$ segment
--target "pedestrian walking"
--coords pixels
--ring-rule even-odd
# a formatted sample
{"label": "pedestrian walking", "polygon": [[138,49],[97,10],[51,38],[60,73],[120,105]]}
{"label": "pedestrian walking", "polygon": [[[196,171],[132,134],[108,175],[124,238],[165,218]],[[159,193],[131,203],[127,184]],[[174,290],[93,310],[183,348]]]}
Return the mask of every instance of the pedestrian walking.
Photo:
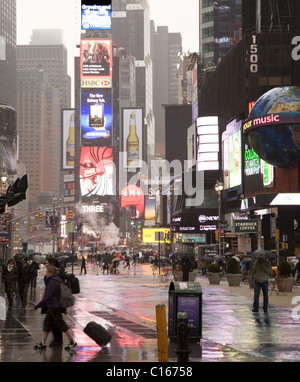
{"label": "pedestrian walking", "polygon": [[39,264],[33,260],[31,260],[29,264],[30,270],[31,270],[30,287],[35,289],[36,288],[36,284],[38,273],[39,268],[40,270]]}
{"label": "pedestrian walking", "polygon": [[[50,343],[49,345],[50,347],[61,346],[63,345],[63,335],[61,330],[54,322],[52,328],[53,339]],[[65,277],[65,273],[60,266],[58,260],[53,257],[49,257],[46,261],[45,265],[46,267],[50,265],[54,266],[56,269],[57,274],[61,279],[63,282]],[[47,279],[45,275],[44,280],[45,285]]]}
{"label": "pedestrian walking", "polygon": [[27,299],[28,291],[30,283],[31,275],[31,270],[29,265],[25,257],[21,257],[21,262],[18,269],[18,281],[19,291],[22,307],[23,308],[25,308],[27,304]]}
{"label": "pedestrian walking", "polygon": [[263,308],[265,313],[269,312],[268,311],[268,281],[273,271],[271,266],[267,260],[263,258],[258,258],[255,262],[251,273],[251,277],[254,282],[254,299],[252,312],[259,312],[259,299],[260,291],[262,288],[263,296]]}
{"label": "pedestrian walking", "polygon": [[65,310],[60,306],[60,285],[62,281],[57,274],[57,269],[53,266],[49,265],[51,266],[47,266],[46,277],[45,284],[46,282],[46,287],[43,299],[34,307],[35,311],[41,307],[42,313],[46,313],[46,315],[43,324],[43,337],[42,341],[34,346],[35,349],[45,349],[47,345],[46,344],[47,339],[49,334],[53,328],[53,325],[59,327],[61,331],[65,333],[69,339],[70,343],[65,347],[65,350],[69,350],[77,346],[77,344],[74,340],[72,333],[69,327],[64,320],[62,314]]}
{"label": "pedestrian walking", "polygon": [[84,255],[82,255],[81,268],[80,274],[82,274],[83,269],[86,275],[87,274],[86,267],[86,261]]}
{"label": "pedestrian walking", "polygon": [[183,271],[182,281],[189,281],[189,274],[191,267],[191,263],[189,258],[187,257],[189,256],[185,256],[181,261],[182,273]]}
{"label": "pedestrian walking", "polygon": [[125,264],[124,268],[124,270],[127,266],[130,271],[130,257],[128,256],[126,256],[125,261],[124,260],[123,264],[126,263],[126,266]]}
{"label": "pedestrian walking", "polygon": [[2,281],[4,282],[5,286],[5,292],[7,296],[9,304],[9,311],[12,307],[14,294],[16,290],[18,277],[18,270],[15,262],[14,259],[10,259],[7,263],[5,268],[3,269],[2,276]]}

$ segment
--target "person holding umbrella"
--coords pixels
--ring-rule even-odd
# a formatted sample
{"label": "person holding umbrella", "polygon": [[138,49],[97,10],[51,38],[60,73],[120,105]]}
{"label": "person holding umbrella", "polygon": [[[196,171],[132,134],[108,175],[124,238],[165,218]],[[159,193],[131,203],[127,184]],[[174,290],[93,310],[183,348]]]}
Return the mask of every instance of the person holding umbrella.
{"label": "person holding umbrella", "polygon": [[259,312],[259,302],[260,288],[263,292],[263,308],[265,313],[269,312],[268,311],[268,281],[273,271],[271,266],[269,262],[265,258],[261,256],[254,263],[251,275],[252,280],[254,280],[254,299],[252,312]]}

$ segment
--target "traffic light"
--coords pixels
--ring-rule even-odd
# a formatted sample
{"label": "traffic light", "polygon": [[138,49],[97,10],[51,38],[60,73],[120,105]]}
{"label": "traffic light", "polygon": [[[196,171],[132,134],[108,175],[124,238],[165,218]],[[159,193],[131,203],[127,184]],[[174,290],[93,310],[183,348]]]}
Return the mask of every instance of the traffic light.
{"label": "traffic light", "polygon": [[43,219],[43,213],[42,212],[38,212],[38,221],[42,221]]}
{"label": "traffic light", "polygon": [[68,220],[72,220],[72,210],[68,210],[67,220],[68,218]]}
{"label": "traffic light", "polygon": [[219,231],[215,231],[215,239],[218,243],[219,241]]}

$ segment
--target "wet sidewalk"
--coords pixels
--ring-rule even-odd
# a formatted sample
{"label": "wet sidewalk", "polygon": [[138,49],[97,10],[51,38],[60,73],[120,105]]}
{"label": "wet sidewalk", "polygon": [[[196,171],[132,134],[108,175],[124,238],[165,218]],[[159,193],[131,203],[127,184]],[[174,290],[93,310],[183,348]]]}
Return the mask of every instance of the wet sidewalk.
{"label": "wet sidewalk", "polygon": [[[120,266],[120,275],[103,275],[100,269],[89,266],[87,275],[79,275],[79,268],[73,268],[80,281],[81,293],[76,296],[76,303],[70,310],[66,320],[71,327],[78,345],[76,350],[66,352],[63,347],[49,347],[45,350],[39,351],[33,349],[34,344],[42,339],[42,324],[44,317],[39,310],[35,311],[33,307],[41,298],[44,292],[43,277],[43,269],[39,274],[38,284],[36,290],[29,290],[27,309],[21,309],[19,300],[14,301],[14,306],[0,322],[0,362],[158,362],[155,308],[157,304],[164,304],[168,310],[168,289],[171,280],[161,280],[148,264],[138,264],[135,269],[131,267],[130,271]],[[295,288],[290,294],[270,296],[270,306],[269,313],[252,313],[253,290],[246,284],[236,287],[228,287],[224,278],[219,286],[210,286],[206,278],[198,275],[196,281],[200,282],[202,289],[203,306],[202,325],[202,341],[190,342],[189,362],[260,362],[299,361],[300,322],[300,289]],[[112,340],[107,347],[101,348],[83,332],[83,327],[90,321],[97,321],[111,332]],[[169,362],[177,362],[177,356],[175,350],[178,344],[169,342]],[[299,303],[294,299],[299,295]],[[64,335],[65,346],[68,340]],[[2,285],[0,291],[3,297]]]}

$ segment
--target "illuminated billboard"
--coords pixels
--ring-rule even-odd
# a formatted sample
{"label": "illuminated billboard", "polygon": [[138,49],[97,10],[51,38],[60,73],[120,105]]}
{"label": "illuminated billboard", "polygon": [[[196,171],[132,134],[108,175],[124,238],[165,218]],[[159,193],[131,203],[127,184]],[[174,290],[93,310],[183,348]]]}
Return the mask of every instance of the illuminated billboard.
{"label": "illuminated billboard", "polygon": [[217,116],[208,116],[206,117],[198,117],[196,122],[197,126],[197,139],[196,150],[197,170],[219,170],[219,125]]}
{"label": "illuminated billboard", "polygon": [[165,241],[168,242],[170,241],[165,239],[170,232],[170,229],[162,228],[144,228],[143,231],[143,243],[150,243],[148,244],[155,243],[159,243],[159,241],[155,239],[160,236],[158,235],[154,235],[158,232],[162,233],[164,238],[160,241],[163,242]]}
{"label": "illuminated billboard", "polygon": [[75,116],[74,109],[65,109],[61,112],[63,113],[62,118],[62,169],[74,169],[75,151]]}
{"label": "illuminated billboard", "polygon": [[80,50],[80,67],[81,77],[91,78],[106,77],[112,77],[112,39],[81,39]]}
{"label": "illuminated billboard", "polygon": [[103,1],[96,0],[92,1],[88,0],[82,0],[81,5],[81,30],[111,30],[111,13],[112,11],[111,0],[101,0]]}
{"label": "illuminated billboard", "polygon": [[143,114],[141,108],[132,108],[130,109],[123,109],[123,150],[125,154],[124,157],[124,168],[130,168],[134,169],[137,167],[141,167],[143,144],[143,128]]}
{"label": "illuminated billboard", "polygon": [[105,147],[81,147],[80,160],[80,169],[79,178],[81,194],[82,197],[89,197],[93,195],[101,196],[114,195],[114,184],[113,180],[114,174],[113,151],[112,147],[103,146]]}
{"label": "illuminated billboard", "polygon": [[150,186],[148,186],[148,193],[149,194],[145,195],[145,215],[144,217],[145,221],[145,225],[150,226],[154,226],[155,224],[155,208],[156,198],[155,189]]}
{"label": "illuminated billboard", "polygon": [[94,145],[94,139],[102,140],[99,142],[107,145],[111,145],[112,116],[112,94],[110,89],[82,89],[81,94],[81,135],[83,144]]}
{"label": "illuminated billboard", "polygon": [[121,190],[121,208],[126,208],[131,206],[135,207],[136,211],[136,216],[131,216],[134,218],[142,218],[144,214],[144,209],[145,197],[144,193],[141,188],[135,185],[131,184],[130,184],[126,186]]}
{"label": "illuminated billboard", "polygon": [[223,166],[224,186],[224,190],[240,186],[242,185],[242,136],[241,131],[242,125],[242,121],[234,120],[226,125],[226,131],[222,134],[223,152]]}
{"label": "illuminated billboard", "polygon": [[244,161],[244,189],[245,193],[247,192],[258,191],[263,189],[270,188],[274,187],[274,167],[261,159],[259,157],[256,153],[253,148],[252,148],[246,144],[245,146]]}

